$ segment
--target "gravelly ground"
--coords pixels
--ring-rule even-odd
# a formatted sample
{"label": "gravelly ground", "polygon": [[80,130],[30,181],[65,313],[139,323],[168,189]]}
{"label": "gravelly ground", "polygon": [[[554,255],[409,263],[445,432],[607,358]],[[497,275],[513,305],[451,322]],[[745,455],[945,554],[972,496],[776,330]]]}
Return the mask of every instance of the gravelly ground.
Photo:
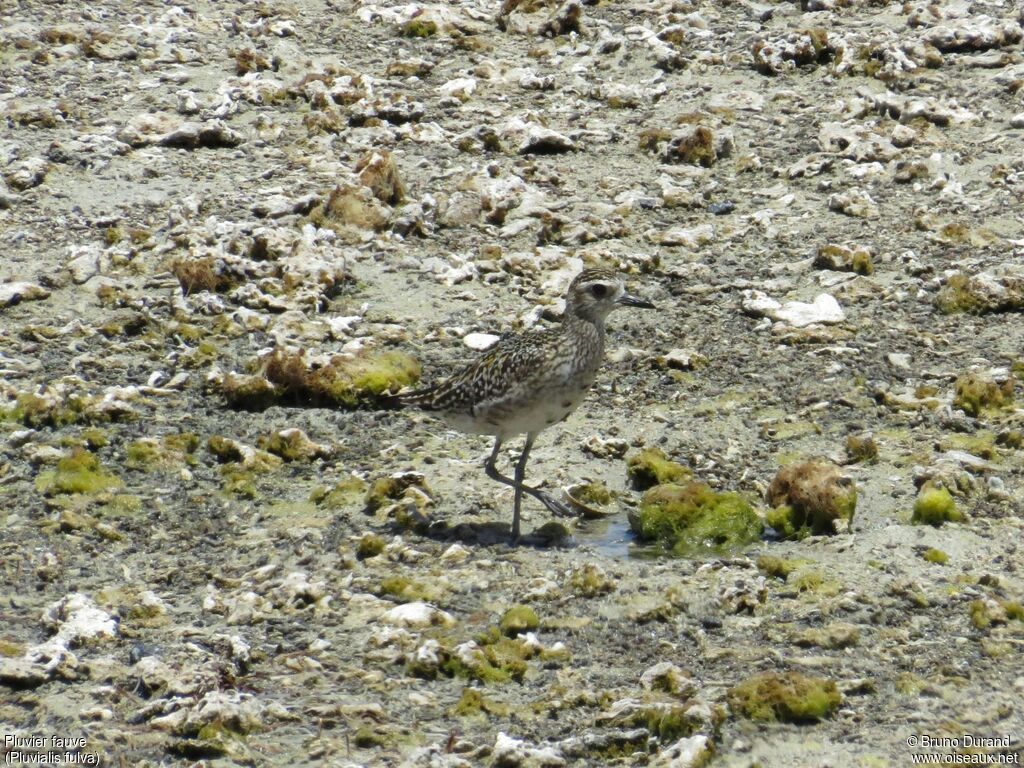
{"label": "gravelly ground", "polygon": [[[107,764],[586,765],[900,766],[912,760],[911,737],[1011,737],[980,753],[1021,757],[1021,412],[1012,399],[1021,358],[1024,72],[1020,11],[1009,3],[811,2],[807,4],[667,2],[511,6],[499,30],[496,4],[18,3],[0,10],[0,491],[3,501],[0,584],[0,722],[5,736],[51,741],[5,745],[10,754],[53,746],[52,736],[87,738],[79,752]],[[475,354],[462,341],[469,332],[502,333],[556,320],[565,283],[585,264],[615,265],[658,312],[618,311],[609,323],[609,362],[581,410],[537,442],[528,476],[553,488],[598,479],[619,495],[610,519],[572,523],[572,547],[504,546],[512,495],[488,482],[479,468],[490,446],[415,413],[298,407],[289,403],[248,410],[227,404],[223,385],[275,346],[317,355],[364,349],[412,354],[431,382]],[[732,555],[677,561],[635,548],[624,519],[641,495],[628,484],[624,458],[593,449],[603,440],[659,447],[710,485],[761,501],[779,466],[814,455],[840,463],[859,491],[850,532],[786,542],[770,538]],[[744,718],[726,692],[757,672],[790,670],[836,681],[841,706],[821,722],[764,724]],[[949,488],[966,520],[936,528],[909,524],[919,485]],[[429,489],[367,513],[361,483],[412,470]],[[766,317],[760,292],[782,303],[831,296],[840,313],[814,323]],[[955,392],[966,373],[1002,386],[1004,404],[968,414]],[[536,610],[535,638],[498,643],[488,634],[517,603]],[[314,444],[284,462],[262,451],[274,433],[299,427]],[[846,438],[871,433],[879,451],[875,462],[851,462]],[[429,536],[394,524],[417,508],[437,523]],[[773,577],[762,555],[797,561],[789,578]],[[525,529],[540,529],[549,513],[527,501]],[[468,641],[508,654],[481,667]],[[667,692],[643,672],[671,663]],[[943,312],[966,295],[973,312]],[[944,565],[923,558],[930,547],[949,555]],[[89,470],[67,479],[68,456]]]}

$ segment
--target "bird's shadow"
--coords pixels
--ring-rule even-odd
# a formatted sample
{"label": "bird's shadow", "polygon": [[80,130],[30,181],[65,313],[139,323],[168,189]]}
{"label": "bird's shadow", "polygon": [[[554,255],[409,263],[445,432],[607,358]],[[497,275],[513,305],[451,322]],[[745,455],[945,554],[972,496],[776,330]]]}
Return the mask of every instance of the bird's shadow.
{"label": "bird's shadow", "polygon": [[[447,544],[456,543],[477,547],[512,547],[510,540],[510,524],[496,521],[466,522],[450,525],[444,520],[429,520],[424,518],[412,525],[391,521],[387,526],[387,532],[408,538],[417,537]],[[551,521],[534,530],[523,534],[513,546],[537,549],[572,549],[577,544],[569,531],[558,522]],[[335,548],[353,532],[353,521],[348,515],[338,515],[331,523],[325,542],[330,548]]]}
{"label": "bird's shadow", "polygon": [[453,541],[464,544],[484,547],[501,546],[529,547],[536,549],[568,549],[576,546],[574,539],[567,529],[557,522],[549,522],[530,532],[523,534],[514,545],[510,541],[510,524],[498,522],[464,522],[450,527],[443,521],[436,521],[421,535],[435,540],[446,542]]}

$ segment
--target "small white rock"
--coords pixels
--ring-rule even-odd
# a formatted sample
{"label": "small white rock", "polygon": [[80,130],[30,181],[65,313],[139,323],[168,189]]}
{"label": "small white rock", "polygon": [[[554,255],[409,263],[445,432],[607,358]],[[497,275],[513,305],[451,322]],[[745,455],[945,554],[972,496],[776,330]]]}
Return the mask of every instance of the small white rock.
{"label": "small white rock", "polygon": [[65,646],[69,646],[79,641],[103,637],[114,638],[117,633],[117,621],[108,613],[97,607],[92,599],[81,593],[72,593],[48,606],[43,615],[43,622],[57,630],[55,639]]}
{"label": "small white rock", "polygon": [[829,294],[819,294],[812,303],[793,301],[783,305],[760,291],[748,290],[745,295],[741,305],[744,311],[755,316],[765,316],[777,321],[781,321],[798,328],[817,323],[837,323],[845,320],[845,314],[837,300]]}
{"label": "small white rock", "polygon": [[911,367],[911,357],[909,354],[901,353],[889,353],[887,356],[887,360],[891,366],[898,369],[909,370]]}
{"label": "small white rock", "polygon": [[890,140],[893,145],[899,148],[903,148],[911,146],[914,142],[916,138],[916,132],[913,128],[901,124],[894,127],[890,135]]}
{"label": "small white rock", "polygon": [[463,337],[463,343],[469,348],[478,351],[483,351],[488,349],[500,340],[499,336],[487,333],[473,332]]}
{"label": "small white rock", "polygon": [[441,85],[438,89],[441,94],[445,96],[453,96],[465,102],[476,91],[477,81],[473,78],[456,78]]}
{"label": "small white rock", "polygon": [[449,614],[427,603],[421,602],[413,602],[397,606],[387,611],[379,618],[381,622],[395,626],[400,626],[414,628],[422,628],[439,625],[447,626],[455,623],[454,618]]}
{"label": "small white rock", "polygon": [[38,284],[27,282],[0,283],[0,308],[14,305],[22,301],[40,300],[50,297],[50,292]]}
{"label": "small white rock", "polygon": [[655,768],[695,768],[706,764],[712,753],[708,737],[702,733],[689,737],[684,737],[657,755],[650,765]]}
{"label": "small white rock", "polygon": [[457,564],[465,562],[471,555],[469,549],[460,544],[454,543],[440,555],[441,562],[449,564]]}

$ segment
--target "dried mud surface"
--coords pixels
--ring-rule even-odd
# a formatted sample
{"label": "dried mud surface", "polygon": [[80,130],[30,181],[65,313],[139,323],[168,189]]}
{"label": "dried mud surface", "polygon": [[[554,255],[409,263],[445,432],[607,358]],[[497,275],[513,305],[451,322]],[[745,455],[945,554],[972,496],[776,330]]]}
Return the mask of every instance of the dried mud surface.
{"label": "dried mud surface", "polygon": [[[910,760],[916,736],[1010,738],[1010,743],[958,749],[1019,759],[1024,730],[1021,413],[1022,331],[1024,68],[1020,11],[1011,3],[748,2],[506,3],[483,2],[413,5],[336,2],[100,2],[81,4],[20,1],[0,7],[0,716],[5,737],[86,736],[78,751],[108,765],[558,765],[901,766]],[[273,348],[302,353],[310,366],[398,351],[416,359],[431,382],[472,357],[479,337],[556,322],[566,282],[585,264],[615,265],[658,311],[620,310],[609,321],[609,361],[581,409],[539,438],[527,476],[551,489],[600,480],[614,493],[608,518],[567,522],[572,540],[555,547],[546,510],[527,499],[523,529],[539,533],[516,550],[504,545],[512,494],[482,475],[489,444],[414,413],[380,410],[362,393],[357,407],[315,407],[244,388]],[[625,457],[655,446],[716,489],[740,492],[765,513],[764,494],[781,466],[813,456],[837,463],[858,488],[857,512],[847,531],[786,542],[772,536],[734,553],[676,560],[634,545],[625,519],[641,495],[627,480]],[[836,683],[840,705],[805,722],[763,722],[747,718],[733,688],[761,672],[800,673]],[[938,527],[910,524],[919,488],[947,488],[963,518]],[[392,498],[366,498],[369,484],[405,472]]]}

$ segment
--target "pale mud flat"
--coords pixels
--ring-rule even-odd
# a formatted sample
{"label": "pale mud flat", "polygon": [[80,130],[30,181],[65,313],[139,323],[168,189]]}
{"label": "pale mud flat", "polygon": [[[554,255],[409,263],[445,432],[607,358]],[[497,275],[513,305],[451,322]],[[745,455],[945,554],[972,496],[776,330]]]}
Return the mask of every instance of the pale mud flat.
{"label": "pale mud flat", "polygon": [[[1019,9],[1010,3],[811,2],[807,4],[681,2],[521,5],[497,25],[495,2],[407,5],[341,3],[17,3],[0,6],[0,719],[3,735],[81,737],[102,765],[573,766],[904,766],[911,762],[915,737],[961,738],[963,748],[1019,759],[1024,732],[1021,391],[1024,228],[1024,53]],[[228,401],[224,393],[275,346],[326,364],[335,353],[411,355],[431,382],[477,354],[462,339],[555,321],[564,284],[585,264],[616,265],[658,312],[620,311],[610,320],[609,361],[580,411],[540,436],[527,475],[552,490],[598,480],[616,495],[604,520],[568,521],[570,546],[505,546],[512,494],[482,474],[489,444],[413,413]],[[781,466],[811,456],[837,462],[858,491],[850,530],[788,542],[770,537],[733,553],[676,559],[636,546],[625,520],[642,495],[627,480],[626,457],[655,446],[717,490],[740,492],[765,513],[764,494]],[[834,683],[840,702],[821,720],[769,723],[745,717],[732,688],[761,672],[796,672]],[[964,519],[937,527],[910,524],[918,486],[945,485]],[[394,498],[367,510],[366,484],[407,472]],[[846,439],[871,434],[878,456],[856,462]],[[549,513],[527,499],[523,530],[541,530]],[[965,375],[1002,402],[964,400]],[[764,556],[780,558],[792,572],[781,577]],[[964,734],[997,741],[971,747]]]}

